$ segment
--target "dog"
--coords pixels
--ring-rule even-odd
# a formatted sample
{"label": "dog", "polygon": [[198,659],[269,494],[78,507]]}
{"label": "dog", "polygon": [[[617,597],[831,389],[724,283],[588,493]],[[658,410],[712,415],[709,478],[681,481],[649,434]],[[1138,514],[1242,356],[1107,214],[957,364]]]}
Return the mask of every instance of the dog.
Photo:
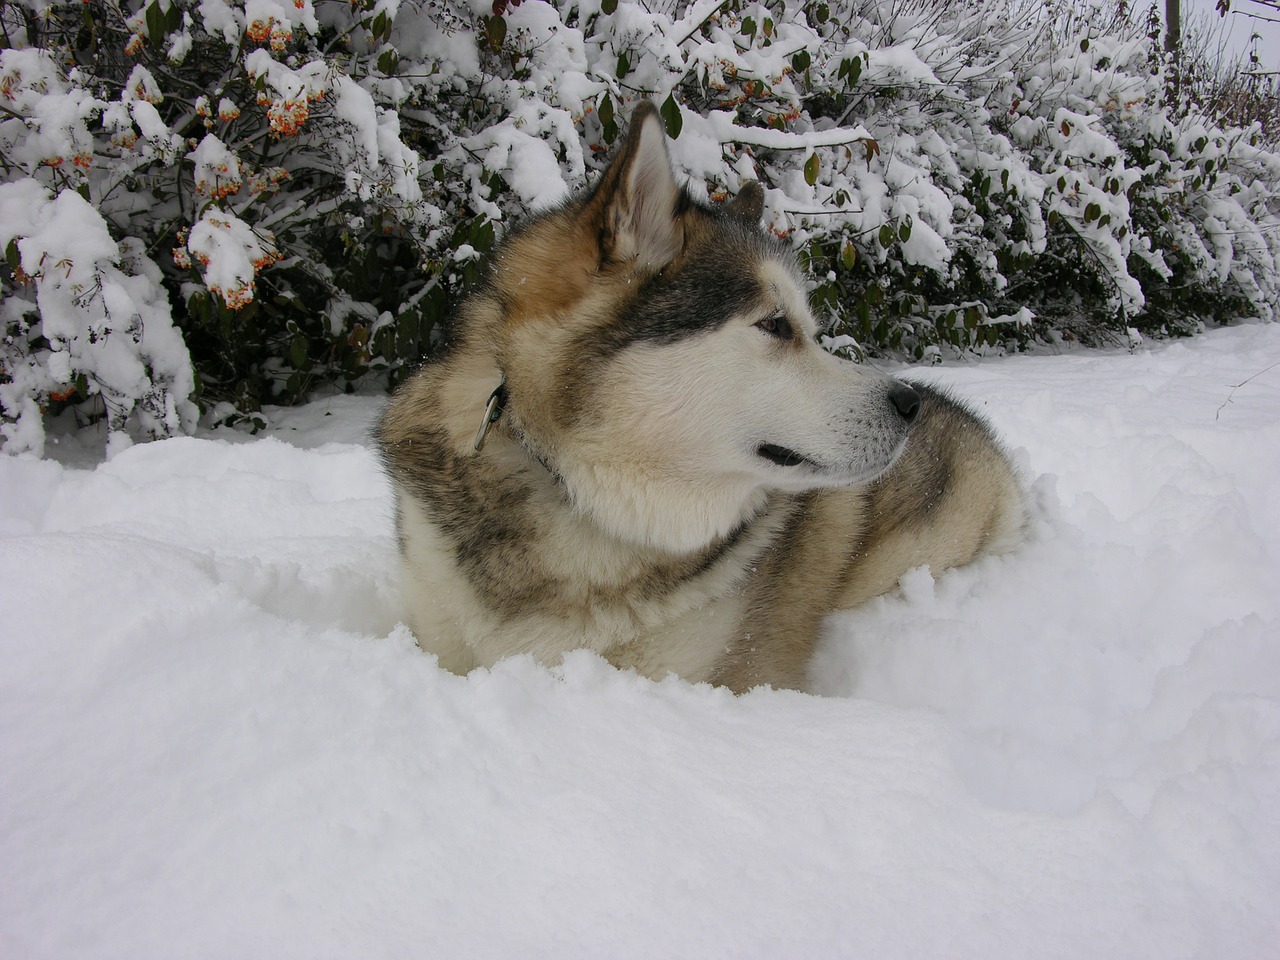
{"label": "dog", "polygon": [[442,667],[461,674],[522,652],[552,664],[568,651],[588,647],[618,666],[656,679],[671,674],[741,692],[760,685],[803,690],[824,617],[891,590],[905,571],[926,564],[936,572],[1015,545],[1024,531],[1025,499],[1014,470],[984,422],[943,394],[834,357],[819,347],[802,277],[786,244],[760,227],[765,194],[755,182],[721,205],[699,202],[676,181],[657,108],[644,102],[635,109],[627,137],[593,189],[516,228],[494,251],[484,281],[458,306],[451,345],[397,389],[376,426],[376,440],[394,489],[409,625]]}

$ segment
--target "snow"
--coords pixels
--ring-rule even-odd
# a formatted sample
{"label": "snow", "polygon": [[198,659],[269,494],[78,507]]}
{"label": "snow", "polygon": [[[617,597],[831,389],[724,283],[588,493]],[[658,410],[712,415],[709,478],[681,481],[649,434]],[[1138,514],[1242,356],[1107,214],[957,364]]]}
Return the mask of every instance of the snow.
{"label": "snow", "polygon": [[254,279],[259,270],[280,258],[270,234],[263,236],[233,214],[212,205],[206,208],[200,219],[191,229],[186,248],[201,264],[204,281],[208,289],[220,295],[231,309],[239,309],[254,299]]}
{"label": "snow", "polygon": [[[530,3],[456,0],[406,7],[397,0],[315,6],[312,0],[168,0],[128,4],[111,42],[78,47],[75,31],[17,28],[0,52],[0,148],[6,185],[30,178],[52,193],[74,191],[86,199],[89,234],[103,224],[113,242],[136,242],[164,262],[158,293],[179,306],[167,328],[190,327],[189,309],[216,294],[233,309],[249,305],[255,273],[277,259],[269,235],[288,248],[271,280],[285,303],[334,325],[351,300],[373,315],[404,316],[429,288],[456,295],[465,273],[448,268],[471,229],[491,230],[498,241],[510,225],[591,186],[641,98],[664,104],[676,170],[696,198],[724,198],[751,181],[765,183],[767,223],[826,274],[823,323],[843,333],[872,331],[876,347],[919,358],[943,347],[995,342],[997,331],[951,326],[949,318],[970,307],[983,317],[1032,310],[1040,335],[1085,335],[1122,321],[1144,331],[1189,330],[1221,303],[1226,316],[1270,319],[1280,304],[1280,156],[1257,127],[1220,127],[1199,110],[1168,112],[1166,78],[1140,17],[1119,17],[1112,6],[982,2],[672,4]],[[77,354],[44,349],[40,323],[52,322],[18,276],[0,344],[0,441],[7,452],[41,448],[40,407],[109,394],[130,437],[185,430],[197,379],[168,377],[173,416],[147,393],[154,379],[129,374],[109,383]],[[330,350],[314,349],[308,383],[348,383],[366,363],[346,364],[354,340],[334,333]],[[324,238],[338,236],[350,252],[414,250],[386,260],[382,283],[334,265]],[[266,396],[292,390],[270,372],[289,365],[287,333],[265,336],[269,355],[240,393]],[[394,335],[369,342],[372,367],[391,377],[406,360]],[[901,297],[877,308],[857,296],[869,280],[900,284]],[[184,364],[209,379],[214,348],[200,335]],[[148,41],[174,61],[155,73],[138,61]],[[1200,79],[1185,89],[1192,103],[1213,101]],[[30,241],[33,222],[7,231],[0,215],[0,233]],[[190,57],[221,62],[215,77],[191,66]],[[110,281],[95,264],[85,290]],[[47,15],[46,0],[25,0],[32,14]],[[860,266],[838,266],[846,249]]]}
{"label": "snow", "polygon": [[1124,352],[1024,356],[911,372],[968,396],[1003,433],[1028,479],[1035,511],[1030,540],[1015,553],[941,575],[912,570],[895,593],[833,620],[816,665],[822,697],[762,690],[740,697],[671,679],[654,684],[580,653],[553,670],[519,658],[462,679],[440,671],[396,621],[396,562],[387,489],[366,437],[378,400],[340,397],[273,414],[265,440],[226,429],[129,447],[100,463],[101,437],[50,433],[50,459],[0,457],[0,657],[0,863],[0,954],[27,958],[153,956],[784,957],[1160,958],[1273,957],[1280,938],[1280,572],[1280,325],[1249,325]]}
{"label": "snow", "polygon": [[15,241],[21,269],[33,280],[41,321],[38,327],[22,321],[30,301],[15,295],[5,309],[5,320],[15,321],[3,343],[10,355],[4,366],[6,383],[0,386],[0,411],[17,422],[0,424],[7,451],[41,453],[44,442],[42,417],[23,399],[72,382],[78,370],[93,375],[86,389],[103,397],[113,431],[121,430],[133,412],[147,436],[172,434],[195,425],[197,407],[188,399],[194,388],[194,376],[185,345],[173,324],[158,267],[150,260],[141,241],[131,237],[114,242],[104,219],[78,192],[65,188],[54,197],[29,178],[0,184],[0,208],[12,217],[11,227],[0,227],[0,243],[7,246],[18,229],[30,234]]}
{"label": "snow", "polygon": [[224,142],[213,134],[206,134],[197,147],[186,156],[195,164],[193,177],[196,192],[206,196],[214,196],[220,199],[239,191],[243,184],[243,172],[241,162],[226,146]]}

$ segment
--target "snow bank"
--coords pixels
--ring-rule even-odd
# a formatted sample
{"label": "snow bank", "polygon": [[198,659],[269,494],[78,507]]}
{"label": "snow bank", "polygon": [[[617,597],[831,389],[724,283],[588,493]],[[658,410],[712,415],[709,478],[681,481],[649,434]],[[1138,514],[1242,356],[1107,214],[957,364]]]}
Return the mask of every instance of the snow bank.
{"label": "snow bank", "polygon": [[1019,357],[931,374],[974,400],[1007,438],[1030,479],[1037,513],[1031,541],[1016,553],[937,578],[915,570],[895,594],[835,619],[816,666],[825,698],[762,690],[740,698],[673,680],[653,684],[581,654],[552,671],[520,658],[461,679],[441,672],[394,620],[395,556],[386,486],[363,436],[377,403],[340,398],[276,416],[273,437],[251,441],[229,431],[132,447],[89,469],[76,437],[49,444],[64,461],[0,458],[0,580],[6,591],[0,645],[0,858],[7,878],[0,906],[0,954],[29,958],[150,956],[791,957],[1265,957],[1280,943],[1280,508],[1274,496],[1280,449],[1280,326],[1248,326],[1128,355]]}

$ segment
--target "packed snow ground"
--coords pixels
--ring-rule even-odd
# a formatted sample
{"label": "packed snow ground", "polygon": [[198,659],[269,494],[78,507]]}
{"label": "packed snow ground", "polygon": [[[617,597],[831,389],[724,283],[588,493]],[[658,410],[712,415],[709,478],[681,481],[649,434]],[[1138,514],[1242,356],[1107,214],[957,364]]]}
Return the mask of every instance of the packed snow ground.
{"label": "packed snow ground", "polygon": [[395,558],[387,488],[365,438],[377,401],[339,398],[278,415],[272,436],[253,440],[229,431],[136,446],[94,466],[74,436],[48,448],[63,461],[0,458],[0,758],[0,955],[7,957],[864,957],[1265,958],[1280,950],[1280,324],[1237,328],[1128,353],[1020,357],[913,372],[971,397],[1006,438],[1028,477],[1036,512],[1030,541],[1015,553],[938,577],[913,571],[896,593],[834,620],[816,667],[823,698],[763,690],[736,699],[719,689],[638,679],[583,653],[550,670],[523,658],[462,678],[441,672],[397,623]]}

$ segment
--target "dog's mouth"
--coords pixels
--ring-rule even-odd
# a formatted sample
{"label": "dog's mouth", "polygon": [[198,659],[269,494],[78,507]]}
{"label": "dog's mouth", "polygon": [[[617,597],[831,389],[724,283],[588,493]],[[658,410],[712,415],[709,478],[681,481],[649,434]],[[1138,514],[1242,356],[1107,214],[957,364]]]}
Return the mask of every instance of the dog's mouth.
{"label": "dog's mouth", "polygon": [[817,468],[817,464],[793,450],[773,444],[763,444],[757,448],[756,452],[758,456],[781,467],[792,467],[806,465]]}

